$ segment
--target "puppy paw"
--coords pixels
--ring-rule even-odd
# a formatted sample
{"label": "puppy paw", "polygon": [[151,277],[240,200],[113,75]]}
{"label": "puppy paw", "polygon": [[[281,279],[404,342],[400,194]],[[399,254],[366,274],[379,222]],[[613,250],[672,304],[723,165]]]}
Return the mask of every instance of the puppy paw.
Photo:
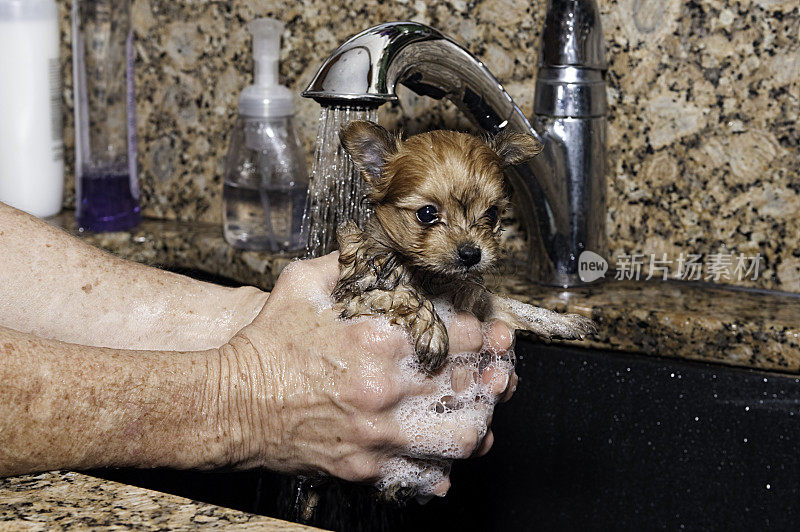
{"label": "puppy paw", "polygon": [[577,314],[566,314],[561,316],[561,326],[557,332],[552,336],[567,339],[583,339],[587,336],[597,333],[597,326],[593,320],[584,316]]}
{"label": "puppy paw", "polygon": [[583,340],[587,335],[596,333],[597,329],[595,323],[590,319],[578,314],[562,314],[550,311],[544,311],[539,315],[535,321],[529,323],[528,329],[542,337],[548,339]]}
{"label": "puppy paw", "polygon": [[449,349],[449,339],[446,328],[442,322],[437,319],[417,337],[415,344],[415,348],[418,361],[424,371],[431,373],[435,372],[445,361],[447,357]]}
{"label": "puppy paw", "polygon": [[338,314],[340,319],[348,319],[365,315],[368,315],[373,313],[371,308],[358,298],[354,298],[348,300],[335,302],[332,309]]}
{"label": "puppy paw", "polygon": [[577,314],[563,314],[510,299],[499,299],[497,306],[497,311],[495,316],[516,328],[530,331],[543,338],[548,339],[554,338],[571,340],[576,339],[582,339],[588,335],[596,333],[597,329],[593,320]]}

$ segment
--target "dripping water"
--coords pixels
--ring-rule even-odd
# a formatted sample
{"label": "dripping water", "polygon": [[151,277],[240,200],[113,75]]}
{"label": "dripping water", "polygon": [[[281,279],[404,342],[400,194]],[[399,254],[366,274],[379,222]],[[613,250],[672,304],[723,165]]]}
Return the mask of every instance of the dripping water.
{"label": "dripping water", "polygon": [[[336,231],[340,225],[349,221],[355,221],[362,229],[372,212],[364,200],[366,193],[364,183],[349,157],[341,145],[339,135],[341,127],[354,120],[377,121],[377,108],[330,106],[323,105],[320,114],[316,143],[310,178],[308,199],[303,217],[302,230],[307,235],[306,258],[323,256],[337,248]],[[351,508],[353,500],[363,501],[370,500],[361,493],[344,496],[337,487],[340,483],[332,483],[299,476],[286,479],[282,486],[281,506],[283,515],[293,521],[306,524],[319,523],[324,516],[324,524],[341,526],[347,521],[341,514],[343,508]],[[321,502],[332,503],[321,516],[317,507]],[[364,487],[353,487],[352,491],[364,490]]]}
{"label": "dripping water", "polygon": [[323,106],[321,110],[309,188],[309,196],[303,219],[303,229],[308,236],[306,251],[306,257],[317,257],[330,252],[337,248],[336,233],[337,226],[352,220],[362,227],[370,215],[370,210],[364,199],[366,191],[363,182],[349,157],[340,144],[339,131],[342,126],[354,120],[377,120],[377,108],[327,106]]}

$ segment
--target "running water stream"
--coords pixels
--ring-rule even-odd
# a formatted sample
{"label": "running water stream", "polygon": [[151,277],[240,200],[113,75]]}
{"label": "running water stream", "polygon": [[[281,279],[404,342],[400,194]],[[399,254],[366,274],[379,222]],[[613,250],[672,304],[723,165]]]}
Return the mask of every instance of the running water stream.
{"label": "running water stream", "polygon": [[[352,220],[362,228],[372,213],[364,200],[366,193],[364,183],[353,163],[341,145],[339,135],[341,127],[354,120],[377,120],[377,108],[322,106],[320,114],[316,143],[310,178],[308,199],[303,217],[302,230],[307,237],[306,258],[319,257],[332,251],[338,247],[336,232],[340,225]],[[300,476],[288,479],[282,484],[281,504],[284,517],[297,522],[309,524],[315,522],[317,507],[324,492],[328,492],[327,500],[335,501],[334,506],[343,501],[369,501],[359,491],[360,487],[354,487],[352,496],[343,496],[339,484]],[[343,518],[328,510],[325,515],[334,522],[341,524]]]}
{"label": "running water stream", "polygon": [[303,220],[303,229],[308,236],[306,251],[306,257],[317,257],[337,249],[336,230],[341,224],[353,220],[361,227],[369,219],[370,211],[364,200],[365,192],[364,183],[347,154],[340,144],[339,131],[341,127],[354,120],[377,120],[377,108],[323,106],[321,110],[309,188],[309,197]]}

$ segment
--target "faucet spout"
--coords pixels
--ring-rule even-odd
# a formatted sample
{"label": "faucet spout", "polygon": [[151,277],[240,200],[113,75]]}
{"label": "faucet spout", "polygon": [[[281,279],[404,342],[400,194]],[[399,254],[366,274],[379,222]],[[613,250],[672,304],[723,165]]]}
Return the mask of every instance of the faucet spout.
{"label": "faucet spout", "polygon": [[[482,63],[459,44],[431,27],[415,22],[392,22],[369,28],[346,41],[326,60],[302,95],[314,99],[324,106],[373,107],[397,100],[396,85],[402,84],[418,94],[451,101],[484,131],[493,134],[508,129],[533,135],[545,146],[544,151],[530,162],[510,169],[507,174],[513,187],[519,215],[523,220],[529,236],[530,252],[526,274],[533,280],[541,283],[565,286],[577,284],[577,252],[587,244],[574,242],[576,235],[574,208],[584,208],[584,201],[570,197],[570,184],[563,179],[571,167],[563,138],[552,134],[548,127],[552,121],[539,123],[534,116],[535,129],[500,83]],[[601,247],[587,248],[601,253]]]}
{"label": "faucet spout", "polygon": [[[392,22],[369,28],[346,41],[324,62],[302,96],[315,99],[323,105],[372,106],[397,100],[396,85],[402,84],[418,94],[438,99],[446,98],[454,103],[474,120],[478,126],[489,132],[496,132],[504,128],[515,114],[526,124],[526,118],[501,85],[481,62],[453,40],[433,28],[415,22]],[[527,129],[532,130],[529,123]]]}

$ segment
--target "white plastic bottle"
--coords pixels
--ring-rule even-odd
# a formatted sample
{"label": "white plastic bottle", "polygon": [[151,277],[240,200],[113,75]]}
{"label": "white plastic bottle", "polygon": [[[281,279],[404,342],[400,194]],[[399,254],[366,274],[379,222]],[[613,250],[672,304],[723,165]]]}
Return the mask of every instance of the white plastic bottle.
{"label": "white plastic bottle", "polygon": [[253,36],[253,50],[255,66],[254,83],[245,88],[239,99],[239,115],[233,129],[225,164],[223,199],[224,236],[229,243],[239,248],[284,253],[301,251],[305,245],[305,238],[301,230],[303,213],[308,195],[308,178],[303,151],[293,126],[294,96],[288,88],[278,83],[278,61],[283,24],[273,19],[257,19],[247,25]]}
{"label": "white plastic bottle", "polygon": [[63,155],[59,51],[58,11],[54,0],[0,0],[0,201],[40,217],[55,215],[61,210],[63,190]]}

